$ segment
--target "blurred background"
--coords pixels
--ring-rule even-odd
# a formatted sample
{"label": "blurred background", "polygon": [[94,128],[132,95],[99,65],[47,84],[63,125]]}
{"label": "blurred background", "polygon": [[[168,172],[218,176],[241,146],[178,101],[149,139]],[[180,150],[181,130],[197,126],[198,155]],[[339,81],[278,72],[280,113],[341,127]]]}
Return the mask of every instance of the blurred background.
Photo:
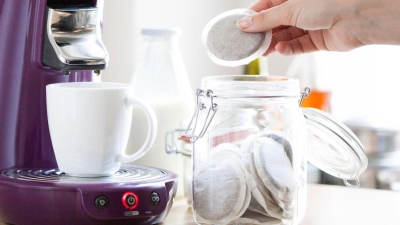
{"label": "blurred background", "polygon": [[[276,53],[259,59],[260,73],[265,74],[281,75],[299,78],[302,86],[311,86],[313,93],[302,106],[316,107],[326,111],[350,127],[360,139],[368,155],[369,163],[367,171],[360,177],[361,187],[400,191],[400,100],[400,47],[377,45],[364,47],[348,52],[321,52],[289,57],[280,55]],[[139,58],[141,41],[140,34],[140,28],[148,26],[173,26],[182,28],[182,35],[180,39],[180,46],[190,83],[193,90],[199,87],[201,78],[207,76],[229,74],[244,74],[246,67],[224,67],[216,65],[209,59],[201,42],[202,29],[208,21],[220,13],[235,8],[247,8],[255,1],[243,0],[203,0],[199,1],[189,0],[120,0],[116,1],[104,0],[104,41],[110,55],[110,61],[108,69],[100,76],[103,81],[130,83],[135,66]],[[342,181],[328,175],[309,164],[309,182],[339,185],[344,185]]]}

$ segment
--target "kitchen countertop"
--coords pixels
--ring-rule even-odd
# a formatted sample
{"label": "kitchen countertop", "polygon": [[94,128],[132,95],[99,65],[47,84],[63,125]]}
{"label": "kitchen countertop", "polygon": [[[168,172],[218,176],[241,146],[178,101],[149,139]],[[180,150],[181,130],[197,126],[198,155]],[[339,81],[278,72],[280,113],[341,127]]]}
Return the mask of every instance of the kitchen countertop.
{"label": "kitchen countertop", "polygon": [[[358,188],[352,188],[330,185],[308,184],[308,203],[305,217],[300,225],[400,225],[400,192],[381,190]],[[174,205],[169,214],[161,225],[195,225],[191,209],[187,207],[186,202],[182,199],[175,201]],[[1,221],[0,217],[0,225],[5,225]]]}
{"label": "kitchen countertop", "polygon": [[[358,188],[351,188],[347,187],[330,185],[308,184],[308,189],[307,208],[304,220],[299,225],[400,225],[400,192],[382,190]],[[168,216],[161,225],[195,225],[191,210],[186,206],[186,202],[182,200],[177,200]]]}

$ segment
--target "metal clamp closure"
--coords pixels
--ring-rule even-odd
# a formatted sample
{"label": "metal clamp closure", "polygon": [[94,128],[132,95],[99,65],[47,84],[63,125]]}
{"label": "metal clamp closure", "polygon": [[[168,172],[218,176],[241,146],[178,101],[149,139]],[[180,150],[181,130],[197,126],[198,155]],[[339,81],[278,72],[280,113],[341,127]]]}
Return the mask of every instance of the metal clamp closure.
{"label": "metal clamp closure", "polygon": [[[211,122],[219,108],[218,104],[214,103],[214,99],[216,96],[214,95],[212,90],[209,90],[205,91],[201,89],[197,89],[196,95],[197,97],[196,103],[197,102],[195,111],[185,132],[185,136],[190,137],[190,141],[193,143],[197,141],[198,138],[202,138],[207,130]],[[199,113],[202,110],[207,109],[207,107],[204,102],[201,101],[200,97],[206,97],[210,99],[210,103],[208,111],[206,116],[205,121],[203,126],[198,134],[195,134],[196,129],[198,121]],[[311,90],[308,86],[304,89],[305,90],[300,92],[301,96],[301,98],[299,102],[299,106],[301,106],[303,99],[307,97],[309,94]],[[191,131],[191,134],[188,133]]]}
{"label": "metal clamp closure", "polygon": [[305,88],[304,90],[300,92],[301,96],[301,98],[299,102],[299,106],[301,107],[302,103],[304,98],[307,98],[311,91],[311,88],[309,87],[305,87]]}
{"label": "metal clamp closure", "polygon": [[343,180],[345,185],[345,186],[349,187],[358,188],[360,187],[360,183],[359,178],[356,178],[355,180],[354,178],[355,184],[351,184],[348,180]]}
{"label": "metal clamp closure", "polygon": [[[190,140],[193,144],[198,138],[202,138],[207,130],[212,120],[219,108],[217,104],[215,103],[214,102],[214,97],[213,92],[214,91],[210,90],[205,91],[201,89],[197,89],[197,99],[196,101],[197,103],[195,111],[185,132],[186,136],[190,137]],[[203,97],[202,96],[206,97],[210,99],[210,104],[205,121],[205,122],[202,128],[199,133],[200,134],[194,134],[195,131],[197,126],[199,113],[202,110],[207,109],[207,106],[202,102],[201,101],[200,97]],[[191,134],[187,134],[190,132],[191,130]]]}

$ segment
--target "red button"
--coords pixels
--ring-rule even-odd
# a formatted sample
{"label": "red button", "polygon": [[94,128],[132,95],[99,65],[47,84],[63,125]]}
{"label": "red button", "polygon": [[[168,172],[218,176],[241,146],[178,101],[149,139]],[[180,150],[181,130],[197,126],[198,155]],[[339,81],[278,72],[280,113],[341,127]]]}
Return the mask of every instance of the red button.
{"label": "red button", "polygon": [[137,207],[139,200],[137,196],[137,195],[132,192],[126,192],[122,197],[122,203],[126,209],[132,210]]}

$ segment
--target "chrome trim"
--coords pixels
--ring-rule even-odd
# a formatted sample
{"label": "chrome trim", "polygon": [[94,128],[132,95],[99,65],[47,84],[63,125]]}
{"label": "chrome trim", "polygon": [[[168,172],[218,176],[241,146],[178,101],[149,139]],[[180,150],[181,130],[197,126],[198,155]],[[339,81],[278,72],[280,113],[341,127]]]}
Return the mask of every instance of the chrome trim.
{"label": "chrome trim", "polygon": [[97,8],[92,7],[90,8],[68,9],[53,9],[49,8],[47,22],[46,26],[48,38],[59,60],[66,65],[98,65],[107,64],[109,56],[105,47],[101,39],[101,32],[100,21]]}

